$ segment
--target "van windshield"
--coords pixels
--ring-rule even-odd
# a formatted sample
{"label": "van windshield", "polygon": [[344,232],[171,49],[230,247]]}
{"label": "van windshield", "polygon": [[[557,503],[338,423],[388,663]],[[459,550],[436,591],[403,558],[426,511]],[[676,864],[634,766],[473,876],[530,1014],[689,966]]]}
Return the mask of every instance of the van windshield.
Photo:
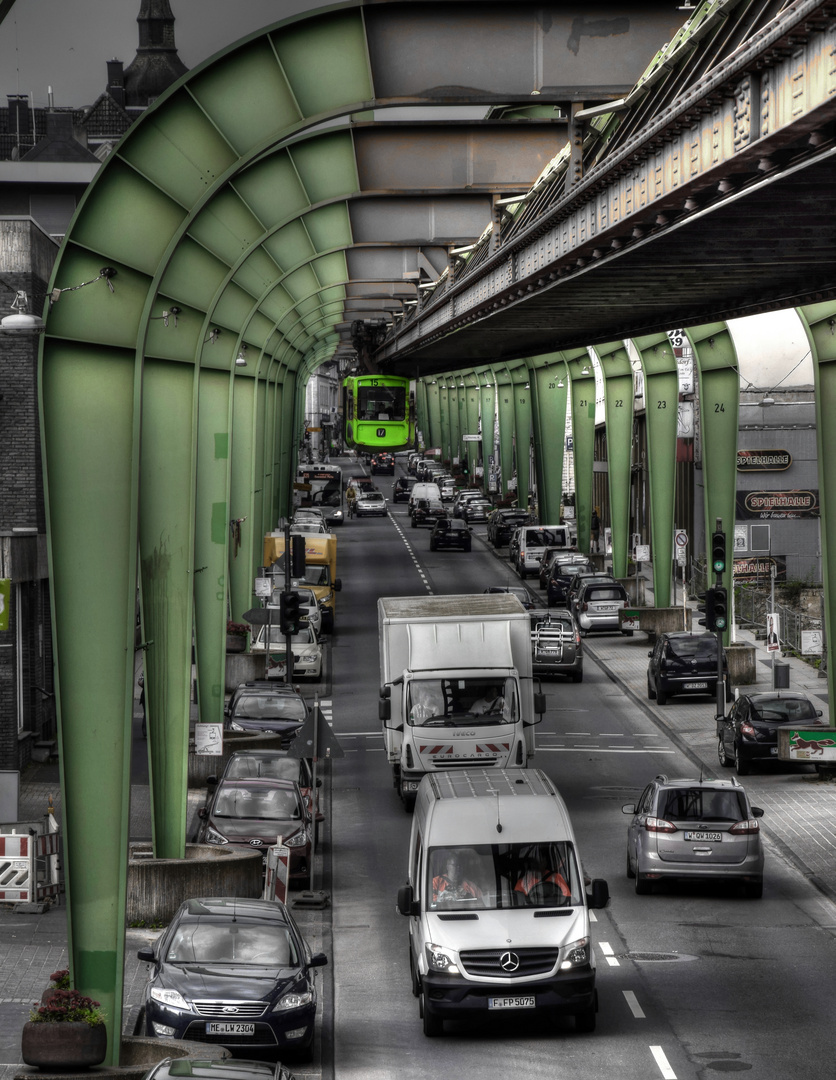
{"label": "van windshield", "polygon": [[504,725],[515,722],[520,715],[515,680],[509,677],[499,678],[471,677],[473,678],[427,679],[413,680],[408,686],[407,715],[410,726],[435,727],[473,726],[477,717],[479,725]]}
{"label": "van windshield", "polygon": [[425,894],[428,898],[428,909],[436,911],[575,906],[583,903],[583,881],[579,873],[573,845],[567,841],[527,842],[528,843],[438,847],[429,849],[426,869],[427,877]]}

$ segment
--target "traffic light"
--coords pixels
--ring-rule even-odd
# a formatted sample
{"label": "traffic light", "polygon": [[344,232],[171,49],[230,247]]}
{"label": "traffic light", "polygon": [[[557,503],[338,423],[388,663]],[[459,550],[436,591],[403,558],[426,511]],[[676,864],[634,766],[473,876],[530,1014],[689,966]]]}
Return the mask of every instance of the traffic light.
{"label": "traffic light", "polygon": [[300,619],[300,597],[298,592],[294,591],[280,593],[280,628],[282,635],[295,634],[298,630]]}
{"label": "traffic light", "polygon": [[716,629],[715,620],[715,609],[716,589],[712,588],[708,588],[705,594],[699,598],[705,602],[698,606],[698,611],[704,612],[705,618],[699,620],[699,624],[712,631]]}
{"label": "traffic light", "polygon": [[726,537],[724,531],[718,530],[713,533],[712,538],[712,565],[715,573],[720,574],[724,573],[726,566]]}
{"label": "traffic light", "polygon": [[714,629],[719,632],[725,631],[728,625],[728,598],[726,588],[717,586],[713,590],[713,607]]}
{"label": "traffic light", "polygon": [[291,543],[291,575],[295,578],[301,578],[305,576],[305,560],[306,538],[301,535],[294,535],[290,537]]}

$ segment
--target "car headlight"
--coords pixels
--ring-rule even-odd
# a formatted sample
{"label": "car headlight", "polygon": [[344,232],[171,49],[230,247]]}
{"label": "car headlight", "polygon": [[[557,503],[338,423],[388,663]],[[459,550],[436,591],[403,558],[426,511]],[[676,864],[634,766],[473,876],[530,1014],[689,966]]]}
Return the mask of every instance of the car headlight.
{"label": "car headlight", "polygon": [[178,991],[153,987],[150,993],[151,999],[171,1008],[175,1008],[186,1011],[190,1011],[190,1006]]}
{"label": "car headlight", "polygon": [[231,719],[229,726],[230,730],[235,731],[241,731],[245,730],[243,726],[236,721]]}
{"label": "car headlight", "polygon": [[560,970],[567,970],[578,967],[588,965],[590,957],[589,950],[589,938],[581,938],[565,947],[563,958],[560,964]]}
{"label": "car headlight", "polygon": [[304,829],[289,838],[283,838],[283,845],[289,848],[293,848],[303,846],[307,841],[307,830]]}
{"label": "car headlight", "polygon": [[428,942],[424,944],[428,967],[431,971],[454,975],[460,974],[454,951],[441,946]]}
{"label": "car headlight", "polygon": [[217,845],[224,845],[229,843],[228,839],[212,827],[208,825],[204,838],[205,843]]}
{"label": "car headlight", "polygon": [[314,999],[314,994],[312,990],[300,992],[291,992],[282,996],[277,1002],[273,1009],[274,1012],[282,1011],[297,1008],[311,1004]]}

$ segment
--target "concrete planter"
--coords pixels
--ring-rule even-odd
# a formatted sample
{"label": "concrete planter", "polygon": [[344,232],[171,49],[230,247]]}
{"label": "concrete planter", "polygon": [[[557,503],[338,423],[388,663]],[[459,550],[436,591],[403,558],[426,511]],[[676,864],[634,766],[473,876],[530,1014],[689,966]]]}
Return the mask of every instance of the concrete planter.
{"label": "concrete planter", "polygon": [[235,896],[257,898],[262,895],[263,855],[261,851],[197,844],[186,844],[185,859],[157,859],[153,857],[151,845],[146,843],[131,843],[128,867],[126,922],[128,926],[140,924],[163,925],[169,923],[184,900],[197,896]]}
{"label": "concrete planter", "polygon": [[725,650],[728,664],[729,680],[731,686],[753,685],[757,682],[756,659],[756,649],[754,645],[743,643],[731,643]]}
{"label": "concrete planter", "polygon": [[[103,1065],[94,1066],[90,1071],[70,1071],[47,1067],[37,1072],[33,1070],[22,1070],[14,1076],[14,1080],[48,1080],[53,1076],[60,1080],[70,1080],[76,1075],[88,1080],[93,1077],[97,1080],[142,1080],[150,1068],[166,1058],[183,1059],[205,1059],[207,1054],[206,1045],[196,1042],[139,1036],[122,1036],[118,1065],[111,1066]],[[230,1051],[221,1046],[212,1046],[210,1055],[215,1059],[225,1059],[232,1056]]]}
{"label": "concrete planter", "polygon": [[93,1025],[82,1022],[38,1022],[28,1021],[23,1025],[21,1051],[23,1062],[46,1072],[66,1072],[84,1070],[100,1064],[105,1058],[107,1051],[107,1030],[104,1023]]}
{"label": "concrete planter", "polygon": [[266,657],[264,653],[256,654],[244,652],[235,653],[227,652],[225,664],[225,689],[229,693],[235,690],[240,683],[265,678],[266,668]]}

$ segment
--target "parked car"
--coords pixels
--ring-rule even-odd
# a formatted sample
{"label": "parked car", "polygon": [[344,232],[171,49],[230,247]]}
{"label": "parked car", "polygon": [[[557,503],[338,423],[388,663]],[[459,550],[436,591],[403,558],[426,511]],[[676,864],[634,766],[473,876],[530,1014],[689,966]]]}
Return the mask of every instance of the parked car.
{"label": "parked car", "polygon": [[[306,802],[310,816],[314,815],[313,782],[312,762],[307,758],[291,756],[286,750],[274,749],[263,749],[259,750],[238,750],[231,754],[220,778],[213,775],[207,777],[206,782],[209,792],[213,791],[219,782],[230,779],[249,778],[261,779],[265,778],[295,781],[299,786],[302,795]],[[316,808],[317,840],[319,838],[324,815],[320,807],[319,793],[317,789]],[[322,788],[322,777],[317,775],[316,788]]]}
{"label": "parked car", "polygon": [[567,588],[566,595],[566,605],[577,619],[577,603],[578,597],[583,587],[588,581],[596,578],[601,582],[615,584],[615,579],[609,574],[594,571],[590,568],[580,571],[574,575]]}
{"label": "parked car", "polygon": [[[594,631],[605,631],[620,630],[619,613],[628,603],[627,593],[623,586],[615,582],[602,582],[593,580],[585,584],[578,595],[574,613],[582,635]],[[634,632],[631,628],[620,631],[626,636],[632,636]]]}
{"label": "parked car", "polygon": [[529,516],[526,511],[515,508],[497,508],[488,516],[487,525],[487,539],[495,547],[499,547],[508,543],[515,528],[529,521]]}
{"label": "parked car", "polygon": [[441,548],[459,548],[464,551],[470,552],[472,541],[470,529],[467,523],[458,519],[445,518],[436,520],[430,536],[430,550],[435,551]]}
{"label": "parked car", "polygon": [[381,452],[372,456],[370,466],[370,470],[373,475],[380,474],[389,474],[394,475],[395,469],[395,461],[393,453]]}
{"label": "parked car", "polygon": [[524,579],[530,573],[535,573],[539,571],[539,560],[544,548],[549,546],[560,547],[568,550],[570,546],[569,529],[564,525],[543,526],[525,525],[521,529],[515,560],[515,564],[520,577]]}
{"label": "parked car", "polygon": [[310,869],[311,837],[312,824],[307,800],[303,797],[298,783],[292,780],[265,778],[238,778],[221,779],[210,795],[208,803],[197,811],[200,821],[196,842],[220,846],[231,845],[261,850],[266,858],[267,849],[276,843],[276,837],[281,835],[283,844],[289,848],[288,875],[290,881],[302,881],[308,877]]}
{"label": "parked car", "polygon": [[556,610],[531,610],[531,632],[533,667],[534,674],[565,675],[571,677],[574,682],[581,682],[583,678],[583,645],[580,633],[570,612],[566,609]]}
{"label": "parked car", "polygon": [[524,586],[490,586],[482,590],[486,593],[509,593],[517,596],[523,606],[527,610],[532,610],[536,607],[531,595]]}
{"label": "parked car", "polygon": [[311,1055],[317,1006],[315,970],[328,962],[324,953],[313,953],[285,905],[277,901],[233,897],[188,899],[180,907],[168,927],[154,943],[138,949],[138,959],[153,965],[144,998],[145,1035],[165,1038],[194,1040],[204,1047],[209,1058],[212,1045],[229,1047],[237,1053],[255,1051],[285,1056],[289,1051],[305,1060]]}
{"label": "parked car", "polygon": [[166,1057],[147,1071],[141,1080],[294,1080],[294,1076],[285,1066],[278,1062],[241,1059],[243,1058],[203,1058],[197,1059],[174,1057]]}
{"label": "parked car", "polygon": [[[712,633],[671,632],[659,634],[653,649],[648,652],[647,687],[648,697],[664,706],[670,697],[688,694],[716,695],[718,662],[717,651],[717,636]],[[727,660],[723,652],[723,665],[724,679],[728,674]]]}
{"label": "parked car", "polygon": [[485,522],[491,510],[491,503],[485,499],[474,499],[469,501],[462,507],[462,519],[469,524],[477,522]]}
{"label": "parked car", "polygon": [[408,502],[411,490],[415,483],[414,477],[408,476],[401,476],[396,479],[393,485],[392,494],[392,498],[393,502]]}
{"label": "parked car", "polygon": [[755,764],[777,760],[779,730],[783,727],[828,727],[821,719],[823,710],[816,708],[805,694],[791,691],[768,691],[741,695],[734,702],[726,716],[718,719],[718,757],[723,767],[735,767],[739,775],[747,775]]}
{"label": "parked car", "polygon": [[413,505],[412,520],[412,527],[433,527],[438,520],[447,518],[447,513],[440,499],[417,499]]}
{"label": "parked car", "polygon": [[462,517],[462,511],[466,503],[474,499],[483,499],[485,495],[478,489],[460,489],[457,494],[453,504],[452,512],[452,516],[458,518]]}
{"label": "parked car", "polygon": [[525,525],[521,525],[514,528],[509,539],[509,545],[508,558],[510,563],[515,564],[523,531]]}
{"label": "parked car", "polygon": [[451,502],[455,499],[456,491],[456,487],[455,480],[451,479],[449,480],[445,479],[440,483],[441,497],[443,502]]}
{"label": "parked car", "polygon": [[570,562],[578,552],[567,552],[563,546],[558,547],[548,546],[543,551],[540,557],[538,575],[539,573],[539,588],[546,590],[552,567],[558,562]]}
{"label": "parked car", "polygon": [[747,897],[758,898],[762,896],[764,861],[759,822],[764,810],[750,805],[746,792],[735,779],[724,781],[709,779],[671,779],[659,774],[645,789],[637,803],[622,806],[622,813],[632,815],[627,832],[627,877],[635,879],[635,891],[640,894],[650,893],[653,883],[668,879],[740,881]]}
{"label": "parked car", "polygon": [[364,491],[359,493],[354,501],[353,508],[353,515],[358,517],[363,516],[386,516],[388,512],[386,499],[380,491]]}
{"label": "parked car", "polygon": [[593,573],[591,565],[584,556],[576,555],[571,557],[567,556],[565,562],[561,559],[553,561],[546,585],[547,606],[569,607],[568,598],[570,584],[576,575],[584,572]]}
{"label": "parked car", "polygon": [[241,683],[233,693],[225,711],[225,729],[236,732],[273,733],[282,736],[283,745],[288,745],[308,716],[308,707],[303,697],[294,686],[272,680],[259,680]]}

